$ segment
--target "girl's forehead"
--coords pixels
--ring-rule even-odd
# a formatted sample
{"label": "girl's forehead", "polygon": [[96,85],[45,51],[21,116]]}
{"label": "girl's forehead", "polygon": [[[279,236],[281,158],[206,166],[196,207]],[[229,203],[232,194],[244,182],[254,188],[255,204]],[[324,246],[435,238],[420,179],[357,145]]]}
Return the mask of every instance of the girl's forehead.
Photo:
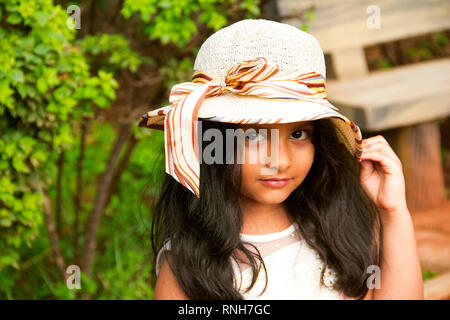
{"label": "girl's forehead", "polygon": [[313,121],[300,121],[296,122],[285,123],[273,124],[240,124],[239,126],[244,129],[251,128],[264,129],[262,128],[273,129],[277,128],[280,129],[284,129],[282,128],[288,129],[302,127],[313,127]]}

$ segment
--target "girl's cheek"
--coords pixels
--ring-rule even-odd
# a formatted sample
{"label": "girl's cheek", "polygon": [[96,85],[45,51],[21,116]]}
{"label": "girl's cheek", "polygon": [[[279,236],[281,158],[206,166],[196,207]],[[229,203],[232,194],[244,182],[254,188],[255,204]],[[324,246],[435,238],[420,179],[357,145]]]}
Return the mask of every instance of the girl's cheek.
{"label": "girl's cheek", "polygon": [[264,161],[268,156],[268,147],[266,143],[262,142],[256,143],[252,143],[246,142],[245,148],[244,151],[244,156],[245,158],[244,165],[251,165],[255,166],[254,171],[257,172],[257,170],[256,166],[259,165],[264,165]]}
{"label": "girl's cheek", "polygon": [[259,178],[257,174],[258,170],[255,166],[247,165],[243,164],[242,166],[241,183],[241,194],[245,195],[246,197],[253,198],[253,196],[257,187],[257,179]]}
{"label": "girl's cheek", "polygon": [[313,164],[315,151],[313,143],[309,143],[298,148],[292,157],[291,166],[292,171],[295,172],[295,176],[303,179],[307,175],[311,168]]}
{"label": "girl's cheek", "polygon": [[300,155],[299,159],[303,159],[303,161],[299,162],[299,172],[300,170],[303,174],[303,179],[308,174],[311,169],[312,165],[313,165],[315,150],[313,145],[311,145],[307,153]]}
{"label": "girl's cheek", "polygon": [[248,185],[255,181],[259,179],[259,173],[258,175],[260,165],[244,164],[242,166],[242,180],[243,178],[242,184],[244,185]]}

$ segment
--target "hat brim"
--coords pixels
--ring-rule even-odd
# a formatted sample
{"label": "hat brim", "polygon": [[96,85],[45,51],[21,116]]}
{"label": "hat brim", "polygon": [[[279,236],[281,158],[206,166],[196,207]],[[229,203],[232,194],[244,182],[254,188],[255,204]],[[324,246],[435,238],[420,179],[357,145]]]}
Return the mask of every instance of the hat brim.
{"label": "hat brim", "polygon": [[[210,97],[204,99],[198,113],[198,118],[211,121],[244,124],[271,124],[318,120],[319,119],[330,118],[335,127],[339,141],[343,143],[350,152],[359,159],[361,152],[361,133],[358,127],[350,120],[338,112],[331,108],[335,106],[328,102],[331,107],[317,103],[300,100],[287,100],[283,101],[251,96],[242,96],[226,92],[218,96]],[[165,114],[170,110],[170,106],[148,112],[145,124],[141,125],[150,128],[164,130],[164,122]]]}

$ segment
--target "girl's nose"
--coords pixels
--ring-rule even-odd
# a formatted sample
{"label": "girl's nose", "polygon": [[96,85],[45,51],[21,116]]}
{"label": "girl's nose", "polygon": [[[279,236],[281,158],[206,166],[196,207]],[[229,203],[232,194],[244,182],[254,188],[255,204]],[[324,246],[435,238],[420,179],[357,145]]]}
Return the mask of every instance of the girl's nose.
{"label": "girl's nose", "polygon": [[266,165],[275,170],[282,172],[286,171],[290,167],[291,161],[291,155],[290,155],[288,142],[286,139],[282,139],[279,135],[273,131],[271,131],[271,136],[269,141],[268,152],[269,155],[266,162]]}

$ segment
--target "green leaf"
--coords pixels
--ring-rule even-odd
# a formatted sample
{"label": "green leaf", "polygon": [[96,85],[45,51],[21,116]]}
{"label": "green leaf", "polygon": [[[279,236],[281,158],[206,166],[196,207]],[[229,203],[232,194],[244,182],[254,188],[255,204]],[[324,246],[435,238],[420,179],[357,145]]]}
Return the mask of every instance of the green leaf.
{"label": "green leaf", "polygon": [[36,48],[35,46],[34,52],[39,55],[45,55],[51,48],[47,45],[43,44],[39,44]]}
{"label": "green leaf", "polygon": [[13,13],[7,18],[7,22],[14,25],[18,24],[22,22],[22,18],[20,14],[18,13]]}
{"label": "green leaf", "polygon": [[85,87],[83,91],[83,97],[86,99],[91,99],[97,96],[97,91],[95,87]]}
{"label": "green leaf", "polygon": [[161,0],[158,4],[159,7],[164,9],[171,8],[173,5],[172,1],[164,0],[162,2]]}
{"label": "green leaf", "polygon": [[99,95],[93,98],[93,102],[100,107],[106,107],[110,105],[110,101],[103,96]]}
{"label": "green leaf", "polygon": [[45,26],[45,25],[50,17],[52,16],[51,13],[47,12],[42,12],[42,11],[34,14],[34,17],[39,24],[41,26]]}
{"label": "green leaf", "polygon": [[7,228],[11,226],[13,221],[9,218],[1,218],[0,221],[0,226],[3,227]]}
{"label": "green leaf", "polygon": [[33,148],[36,143],[36,140],[28,136],[23,136],[19,141],[19,145],[26,155],[30,154]]}
{"label": "green leaf", "polygon": [[35,166],[35,167],[42,163],[46,161],[48,156],[48,153],[40,150],[33,152],[30,158],[30,160],[33,166]]}
{"label": "green leaf", "polygon": [[14,193],[16,187],[15,184],[13,184],[9,178],[5,176],[3,176],[0,180],[0,190],[3,192],[10,193]]}
{"label": "green leaf", "polygon": [[19,247],[21,242],[21,238],[17,236],[12,236],[14,237],[8,237],[7,240],[8,244],[12,245],[13,247],[17,248]]}
{"label": "green leaf", "polygon": [[116,98],[116,93],[114,89],[108,86],[102,86],[103,92],[105,95],[107,97],[112,100]]}
{"label": "green leaf", "polygon": [[0,200],[8,207],[13,207],[15,202],[17,201],[16,199],[13,195],[9,194],[4,194],[0,193]]}
{"label": "green leaf", "polygon": [[12,160],[13,167],[19,172],[25,173],[29,173],[29,169],[23,160],[18,157],[14,157]]}
{"label": "green leaf", "polygon": [[20,84],[17,84],[16,88],[18,91],[22,99],[26,98],[27,94],[27,86],[23,84],[19,83]]}
{"label": "green leaf", "polygon": [[7,98],[13,94],[14,92],[9,86],[9,82],[5,79],[1,80],[0,81],[0,103],[5,103],[7,102]]}
{"label": "green leaf", "polygon": [[226,17],[222,15],[217,12],[213,12],[211,16],[211,18],[208,23],[208,26],[212,27],[215,31],[219,30],[220,29],[224,26],[226,25],[227,21]]}
{"label": "green leaf", "polygon": [[61,102],[62,102],[70,95],[71,91],[68,87],[63,86],[61,87],[60,87],[54,91],[54,95],[55,99]]}
{"label": "green leaf", "polygon": [[10,71],[8,75],[11,80],[15,83],[23,83],[24,81],[24,75],[22,71],[19,69],[15,68],[11,70]]}
{"label": "green leaf", "polygon": [[443,32],[439,32],[436,36],[436,40],[439,47],[444,47],[448,45],[449,41],[445,34]]}
{"label": "green leaf", "polygon": [[48,87],[47,83],[44,78],[39,78],[37,81],[37,88],[40,93],[45,93],[47,91]]}
{"label": "green leaf", "polygon": [[28,212],[24,212],[23,214],[26,219],[30,221],[33,216],[33,212],[38,209],[38,204],[39,202],[35,195],[27,193],[28,194],[25,194],[22,201],[25,209],[28,209]]}

